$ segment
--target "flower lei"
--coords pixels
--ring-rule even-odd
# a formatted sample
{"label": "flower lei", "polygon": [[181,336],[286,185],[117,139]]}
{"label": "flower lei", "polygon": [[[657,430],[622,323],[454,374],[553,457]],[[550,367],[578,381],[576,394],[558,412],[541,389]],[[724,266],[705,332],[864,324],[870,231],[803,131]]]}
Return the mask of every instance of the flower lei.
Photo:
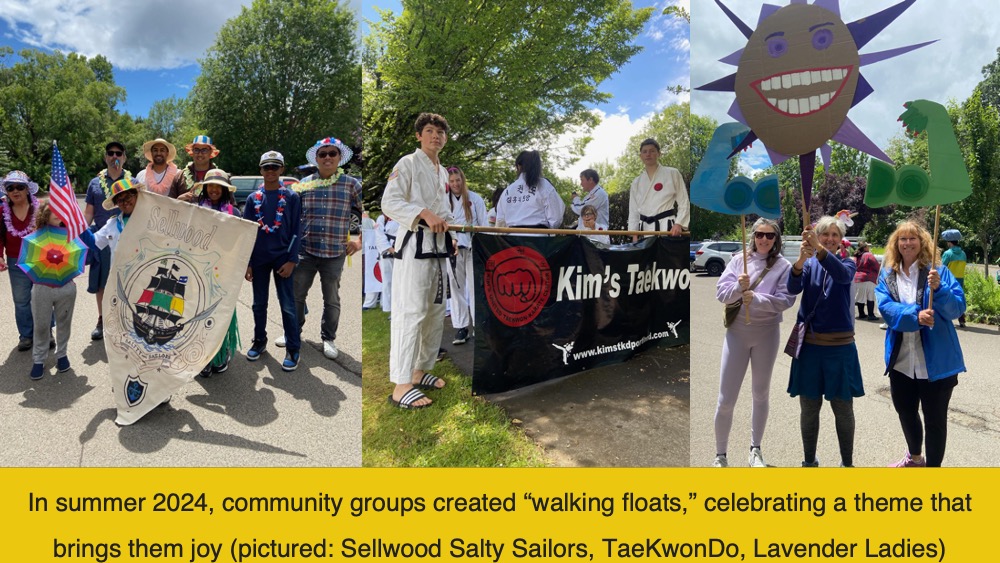
{"label": "flower lei", "polygon": [[[189,190],[192,189],[194,185],[197,181],[192,172],[194,169],[194,162],[190,163],[182,169],[182,175]],[[209,170],[217,167],[211,161],[209,165]]]}
{"label": "flower lei", "polygon": [[[225,204],[217,208],[214,206],[211,200],[206,198],[200,204],[200,206],[214,210],[220,212],[226,213],[230,215],[234,215],[233,210],[232,204],[228,202],[223,203]],[[260,213],[258,208],[258,215]]]}
{"label": "flower lei", "polygon": [[292,185],[291,189],[298,193],[319,188],[332,186],[335,180],[331,175],[331,178],[325,179],[318,179],[306,182],[300,182]]}
{"label": "flower lei", "polygon": [[256,191],[253,196],[255,211],[258,219],[257,222],[261,228],[266,233],[272,233],[276,231],[280,228],[286,204],[286,188],[279,188],[279,197],[275,217],[274,224],[270,226],[264,224],[261,206],[262,208],[264,189],[262,188]]}
{"label": "flower lei", "polygon": [[35,216],[38,206],[38,201],[34,194],[29,194],[29,214],[26,219],[27,223],[27,227],[23,230],[14,229],[12,222],[12,211],[8,201],[4,201],[2,208],[3,217],[6,229],[8,233],[18,238],[23,238],[35,231]]}
{"label": "flower lei", "polygon": [[[98,174],[100,186],[107,199],[113,198],[110,191],[110,187],[107,182],[108,177],[107,173],[107,169],[102,169]],[[123,179],[132,179],[132,174],[128,170],[124,170]]]}

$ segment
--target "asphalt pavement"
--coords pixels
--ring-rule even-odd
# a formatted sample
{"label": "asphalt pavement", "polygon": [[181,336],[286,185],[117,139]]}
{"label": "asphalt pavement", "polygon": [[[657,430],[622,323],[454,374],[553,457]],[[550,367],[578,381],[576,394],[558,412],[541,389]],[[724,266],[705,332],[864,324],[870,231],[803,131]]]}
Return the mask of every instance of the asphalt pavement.
{"label": "asphalt pavement", "polygon": [[[655,347],[638,354],[626,363],[593,369],[508,392],[482,396],[505,409],[509,417],[543,448],[549,465],[566,467],[650,467],[687,466],[689,458],[689,345],[675,347]],[[455,365],[467,375],[472,373],[474,343],[472,339],[462,345],[451,345],[455,330],[447,317],[442,345]]]}
{"label": "asphalt pavement", "polygon": [[[353,467],[361,464],[361,260],[356,258],[345,268],[340,291],[343,307],[336,343],[341,352],[337,361],[324,358],[318,329],[322,302],[317,279],[308,297],[309,315],[305,324],[300,364],[296,372],[283,372],[279,366],[285,351],[272,345],[282,330],[273,283],[268,314],[269,352],[258,362],[248,362],[242,354],[233,359],[227,372],[205,379],[198,377],[180,389],[166,406],[159,407],[131,426],[117,427],[103,341],[90,341],[97,316],[96,297],[86,292],[86,273],[77,280],[77,297],[68,354],[72,370],[57,374],[50,356],[47,375],[40,381],[30,381],[31,353],[16,351],[17,339],[8,273],[0,274],[0,404],[5,423],[0,428],[0,466],[141,466],[164,467],[187,466],[304,466]],[[251,284],[244,282],[237,308],[243,352],[248,349],[253,333]]]}
{"label": "asphalt pavement", "polygon": [[[969,328],[957,330],[968,372],[961,374],[950,404],[947,448],[943,465],[954,467],[996,467],[999,463],[997,454],[1000,443],[1000,410],[997,406],[1000,384],[995,365],[997,348],[1000,344],[1000,331],[994,326],[969,324]],[[711,466],[716,452],[713,421],[718,396],[721,353],[725,330],[722,325],[722,305],[714,298],[717,278],[700,274],[692,278],[691,385],[691,466]],[[883,467],[898,461],[906,451],[905,441],[890,396],[888,378],[884,376],[884,331],[879,328],[880,322],[856,321],[855,331],[866,396],[853,400],[856,422],[854,465],[858,467]],[[772,374],[769,417],[762,445],[763,456],[770,466],[799,467],[803,458],[800,432],[798,399],[786,393],[791,358],[780,352]],[[750,436],[750,376],[748,372],[736,406],[728,453],[730,467],[747,465]],[[822,467],[837,467],[840,462],[832,410],[824,403],[817,454]],[[788,338],[799,305],[798,301],[785,313],[781,328],[781,347]]]}

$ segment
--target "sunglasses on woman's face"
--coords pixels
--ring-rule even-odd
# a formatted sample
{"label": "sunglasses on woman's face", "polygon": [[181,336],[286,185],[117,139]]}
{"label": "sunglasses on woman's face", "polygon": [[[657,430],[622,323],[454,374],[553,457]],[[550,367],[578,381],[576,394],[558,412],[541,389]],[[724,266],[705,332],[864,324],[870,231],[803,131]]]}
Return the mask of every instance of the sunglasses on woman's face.
{"label": "sunglasses on woman's face", "polygon": [[27,190],[27,186],[22,184],[11,184],[6,187],[6,191],[9,193],[10,192],[19,191],[23,191]]}
{"label": "sunglasses on woman's face", "polygon": [[761,239],[765,238],[768,240],[774,240],[776,236],[776,233],[770,232],[755,232],[754,235],[756,239]]}
{"label": "sunglasses on woman's face", "polygon": [[317,159],[339,157],[339,152],[335,150],[331,151],[323,152],[317,152],[316,155]]}

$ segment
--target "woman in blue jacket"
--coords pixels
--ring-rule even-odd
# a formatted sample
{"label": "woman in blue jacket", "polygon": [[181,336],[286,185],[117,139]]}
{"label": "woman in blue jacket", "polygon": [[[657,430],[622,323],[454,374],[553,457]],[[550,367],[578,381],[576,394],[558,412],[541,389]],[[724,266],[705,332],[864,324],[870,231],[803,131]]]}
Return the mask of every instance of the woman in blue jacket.
{"label": "woman in blue jacket", "polygon": [[803,467],[819,467],[816,455],[820,421],[820,412],[824,398],[829,402],[834,415],[842,466],[853,467],[853,448],[855,429],[853,398],[864,395],[860,364],[854,337],[854,317],[852,311],[852,284],[857,269],[854,260],[838,256],[845,231],[845,226],[834,217],[826,216],[818,221],[815,229],[803,232],[799,258],[790,269],[787,284],[788,293],[792,295],[802,294],[797,320],[805,326],[805,333],[798,356],[791,364],[788,391],[792,397],[800,397],[800,425],[804,454]]}
{"label": "woman in blue jacket", "polygon": [[[937,250],[929,233],[919,224],[908,220],[900,224],[889,239],[886,248],[883,268],[876,291],[879,309],[889,328],[886,332],[885,347],[886,372],[889,376],[893,404],[898,414],[908,449],[907,454],[892,467],[941,466],[946,446],[948,408],[953,389],[957,383],[957,374],[966,371],[957,334],[951,322],[965,312],[966,304],[963,289],[947,268],[932,269],[932,258]],[[922,443],[926,438],[926,457],[922,456]],[[922,427],[918,408],[923,409],[924,419]],[[933,309],[927,306],[933,291]]]}

